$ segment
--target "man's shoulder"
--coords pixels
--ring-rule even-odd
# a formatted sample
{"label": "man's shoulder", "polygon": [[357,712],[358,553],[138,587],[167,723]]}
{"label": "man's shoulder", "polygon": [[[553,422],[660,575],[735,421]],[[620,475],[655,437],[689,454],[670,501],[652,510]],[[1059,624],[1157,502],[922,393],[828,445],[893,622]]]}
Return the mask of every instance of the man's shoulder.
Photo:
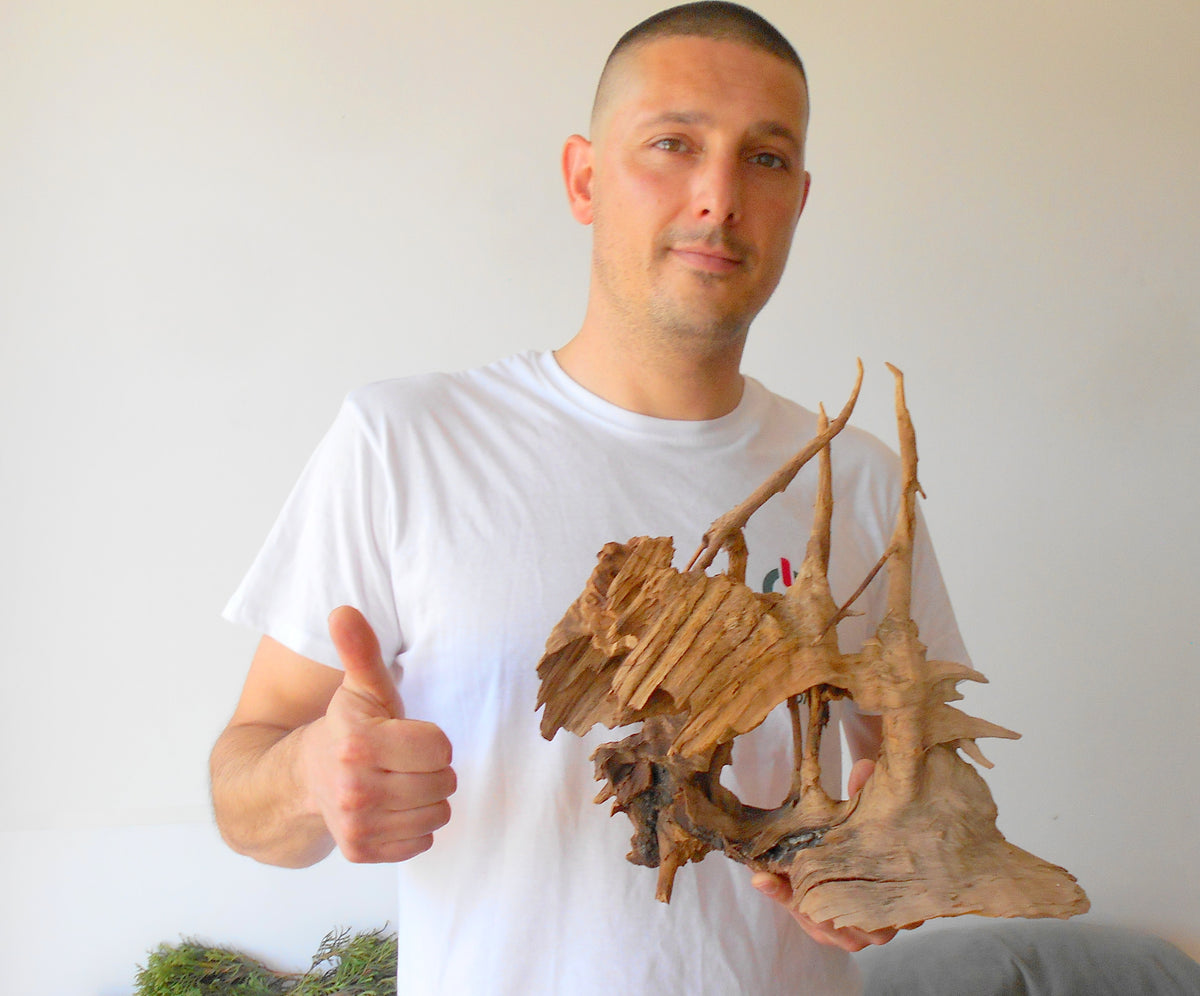
{"label": "man's shoulder", "polygon": [[539,390],[542,354],[531,351],[506,357],[487,364],[455,371],[428,372],[384,379],[368,383],[353,390],[346,396],[345,406],[369,422],[399,418],[410,418],[479,406],[488,407]]}

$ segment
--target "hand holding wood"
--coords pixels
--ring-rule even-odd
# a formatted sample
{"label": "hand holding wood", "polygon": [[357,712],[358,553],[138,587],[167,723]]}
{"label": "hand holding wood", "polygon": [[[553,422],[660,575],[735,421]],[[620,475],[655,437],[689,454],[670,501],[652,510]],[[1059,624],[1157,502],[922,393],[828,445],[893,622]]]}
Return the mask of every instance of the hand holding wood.
{"label": "hand holding wood", "polygon": [[[605,545],[584,590],[551,633],[539,666],[542,733],[549,740],[562,728],[582,737],[597,723],[613,728],[642,724],[621,742],[602,745],[592,754],[603,800],[628,816],[635,827],[629,861],[658,869],[657,898],[669,903],[676,871],[715,849],[767,876],[756,878],[815,938],[852,949],[889,939],[897,929],[929,918],[961,915],[1066,917],[1087,911],[1088,899],[1068,872],[1008,843],[995,826],[996,807],[975,765],[991,767],[975,740],[1018,734],[954,708],[958,682],[986,680],[968,664],[928,659],[911,612],[917,480],[916,441],[899,371],[893,368],[901,460],[900,497],[892,539],[857,591],[838,607],[828,582],[833,504],[830,444],[849,416],[858,388],[833,424],[821,417],[815,438],[749,498],[714,522],[687,570],[676,571],[671,537],[638,537]],[[742,529],[756,509],[789,484],[805,461],[819,455],[820,474],[807,553],[787,593],[755,593],[745,585],[746,551]],[[736,738],[758,727],[784,701],[792,718],[794,769],[790,794],[772,810],[748,806],[720,782]],[[820,742],[833,699],[849,698],[866,714],[879,716],[883,734],[877,766],[845,799],[831,798],[822,786]],[[854,653],[840,652],[836,625],[884,566],[887,570],[886,610],[873,635]],[[711,576],[705,571],[720,549],[729,552],[727,571]]]}
{"label": "hand holding wood", "polygon": [[[853,953],[870,946],[885,944],[895,937],[900,929],[892,927],[868,931],[853,927],[835,927],[831,921],[819,922],[795,909],[793,901],[793,890],[787,876],[760,871],[752,876],[751,885],[764,895],[778,902],[786,908],[799,925],[817,942]],[[847,793],[852,798],[858,794],[874,771],[875,761],[868,759],[860,759],[855,763],[847,780]],[[913,929],[921,923],[906,925],[903,929]]]}

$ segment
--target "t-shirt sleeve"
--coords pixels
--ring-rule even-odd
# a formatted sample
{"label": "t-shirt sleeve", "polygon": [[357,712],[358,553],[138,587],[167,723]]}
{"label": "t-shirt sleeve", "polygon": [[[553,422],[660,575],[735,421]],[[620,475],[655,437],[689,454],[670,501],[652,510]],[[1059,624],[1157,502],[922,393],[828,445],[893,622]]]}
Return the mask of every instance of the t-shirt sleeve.
{"label": "t-shirt sleeve", "polygon": [[338,605],[351,605],[360,610],[377,633],[385,662],[394,662],[402,645],[390,574],[389,553],[396,515],[395,489],[385,469],[380,440],[369,431],[369,423],[351,396],[344,404],[300,476],[255,561],[224,610],[224,618],[266,634],[297,653],[333,668],[341,666],[328,634],[326,617]]}

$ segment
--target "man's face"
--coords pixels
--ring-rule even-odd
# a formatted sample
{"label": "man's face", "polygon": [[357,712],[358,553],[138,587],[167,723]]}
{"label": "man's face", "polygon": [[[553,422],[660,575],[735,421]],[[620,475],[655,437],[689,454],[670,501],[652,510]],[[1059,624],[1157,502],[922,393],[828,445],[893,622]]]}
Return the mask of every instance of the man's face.
{"label": "man's face", "polygon": [[593,289],[627,323],[675,338],[718,343],[743,334],[779,282],[810,181],[804,169],[804,132],[807,120],[807,95],[800,71],[780,58],[736,42],[681,36],[653,41],[625,55],[601,100],[593,126],[589,219],[594,224]]}

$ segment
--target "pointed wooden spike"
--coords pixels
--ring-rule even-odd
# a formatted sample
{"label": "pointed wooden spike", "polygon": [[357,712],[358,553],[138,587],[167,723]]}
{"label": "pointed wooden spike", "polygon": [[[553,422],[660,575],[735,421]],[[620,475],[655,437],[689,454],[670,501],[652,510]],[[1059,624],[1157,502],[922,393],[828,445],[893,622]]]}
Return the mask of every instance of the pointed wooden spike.
{"label": "pointed wooden spike", "polygon": [[820,432],[793,457],[742,503],[712,523],[702,539],[701,543],[689,562],[687,570],[695,569],[706,570],[735,533],[740,533],[749,519],[767,500],[786,489],[802,467],[828,444],[846,425],[857,401],[863,380],[863,365],[859,358],[855,383],[849,398],[838,415],[824,432]]}
{"label": "pointed wooden spike", "polygon": [[[593,754],[603,800],[634,823],[630,861],[658,868],[658,898],[668,901],[677,871],[715,849],[755,869],[788,875],[795,910],[817,919],[868,930],[959,914],[1066,917],[1088,910],[1087,898],[1069,873],[1007,843],[996,827],[996,807],[977,768],[991,765],[975,743],[978,737],[1016,737],[1012,731],[966,714],[947,703],[961,699],[958,683],[985,679],[965,663],[928,659],[911,612],[912,564],[918,483],[916,441],[900,371],[892,366],[901,463],[899,506],[889,547],[859,591],[887,564],[887,609],[873,636],[853,653],[841,653],[833,628],[857,595],[836,610],[827,582],[832,500],[829,443],[841,426],[823,416],[816,437],[745,502],[714,522],[692,563],[706,568],[720,549],[732,554],[724,576],[671,568],[671,540],[641,538],[606,546],[586,588],[552,632],[539,668],[543,734],[550,737],[560,725],[581,736],[599,722],[612,727],[640,722],[641,728],[618,743],[602,745]],[[744,554],[743,529],[753,511],[789,483],[805,460],[821,453],[821,474],[806,558],[785,596],[750,591],[737,564]],[[799,766],[788,797],[772,810],[746,806],[720,780],[737,736],[758,726],[787,699]],[[882,739],[877,768],[851,801],[835,805],[820,786],[819,748],[829,699],[849,695],[862,711],[881,716]],[[808,696],[808,730],[801,731],[800,695]],[[859,384],[839,419],[849,415]]]}

